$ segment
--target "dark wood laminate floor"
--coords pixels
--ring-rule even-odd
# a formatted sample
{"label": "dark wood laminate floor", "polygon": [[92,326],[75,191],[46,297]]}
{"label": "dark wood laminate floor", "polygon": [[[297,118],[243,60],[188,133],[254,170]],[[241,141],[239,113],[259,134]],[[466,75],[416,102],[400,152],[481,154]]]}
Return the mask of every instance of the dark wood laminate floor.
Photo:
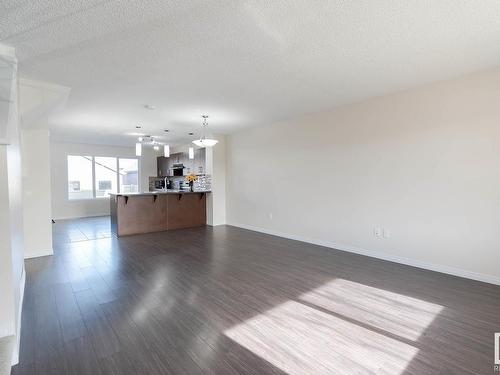
{"label": "dark wood laminate floor", "polygon": [[93,218],[88,220],[62,221],[54,225],[54,256],[26,261],[27,278],[23,313],[20,364],[13,368],[13,374],[358,374],[493,374],[493,337],[500,329],[500,287],[444,275],[231,227],[207,227],[128,237],[118,239],[107,235],[109,218]]}

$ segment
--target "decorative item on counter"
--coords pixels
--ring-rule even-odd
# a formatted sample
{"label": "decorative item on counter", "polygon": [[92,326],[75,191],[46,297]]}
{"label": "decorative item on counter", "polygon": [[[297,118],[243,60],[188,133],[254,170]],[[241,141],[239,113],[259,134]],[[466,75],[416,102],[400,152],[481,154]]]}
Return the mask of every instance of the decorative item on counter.
{"label": "decorative item on counter", "polygon": [[190,173],[192,174],[190,174],[186,176],[186,181],[187,179],[190,189],[191,193],[192,192],[194,191],[193,186],[194,186],[194,182],[198,180],[198,177],[194,174]]}

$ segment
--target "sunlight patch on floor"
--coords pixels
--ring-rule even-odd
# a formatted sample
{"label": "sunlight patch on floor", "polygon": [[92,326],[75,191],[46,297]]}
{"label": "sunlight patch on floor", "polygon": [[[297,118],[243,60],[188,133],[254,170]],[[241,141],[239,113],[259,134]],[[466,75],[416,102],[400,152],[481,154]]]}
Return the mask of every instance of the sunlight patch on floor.
{"label": "sunlight patch on floor", "polygon": [[342,279],[336,279],[300,296],[299,299],[345,317],[409,340],[416,341],[442,310],[442,306],[407,296]]}
{"label": "sunlight patch on floor", "polygon": [[341,374],[366,373],[370,371],[401,374],[418,351],[415,347],[345,320],[336,316],[296,301],[288,301],[225,331],[225,335],[286,373],[291,375],[314,374]]}

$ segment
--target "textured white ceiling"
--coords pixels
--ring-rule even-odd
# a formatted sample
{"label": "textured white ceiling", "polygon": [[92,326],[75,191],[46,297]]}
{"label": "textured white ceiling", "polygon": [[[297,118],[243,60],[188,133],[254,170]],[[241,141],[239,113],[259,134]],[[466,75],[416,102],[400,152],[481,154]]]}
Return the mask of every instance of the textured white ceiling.
{"label": "textured white ceiling", "polygon": [[[249,126],[259,125],[474,71],[500,64],[500,0],[379,0],[353,1],[315,0],[218,1],[115,0],[3,0],[0,4],[0,40],[17,48],[21,75],[70,87],[71,93],[66,109],[50,118],[50,126],[56,137],[91,142],[132,144],[136,123],[142,123],[144,133],[161,135],[164,128],[171,129],[170,140],[185,140],[187,131],[198,130],[201,114],[209,113],[211,131],[227,133]],[[153,111],[145,110],[143,104],[152,104],[158,108]]]}

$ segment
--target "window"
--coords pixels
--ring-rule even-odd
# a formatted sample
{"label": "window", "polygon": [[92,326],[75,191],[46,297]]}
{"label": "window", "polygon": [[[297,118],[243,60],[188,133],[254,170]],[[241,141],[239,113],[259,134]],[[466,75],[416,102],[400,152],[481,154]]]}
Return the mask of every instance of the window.
{"label": "window", "polygon": [[70,200],[75,199],[89,199],[93,198],[93,186],[92,157],[88,156],[74,156],[70,155],[68,158],[68,197]]}
{"label": "window", "polygon": [[127,193],[134,192],[138,192],[139,190],[138,162],[138,159],[129,159],[119,158],[119,180],[120,192]]}
{"label": "window", "polygon": [[96,198],[104,197],[108,197],[110,193],[117,193],[117,159],[112,157],[94,157],[95,173],[95,186]]}
{"label": "window", "polygon": [[68,163],[68,199],[72,200],[81,199],[88,199],[109,197],[109,193],[125,192],[126,193],[139,191],[138,159],[133,158],[100,157],[73,155],[68,155],[67,159]]}

